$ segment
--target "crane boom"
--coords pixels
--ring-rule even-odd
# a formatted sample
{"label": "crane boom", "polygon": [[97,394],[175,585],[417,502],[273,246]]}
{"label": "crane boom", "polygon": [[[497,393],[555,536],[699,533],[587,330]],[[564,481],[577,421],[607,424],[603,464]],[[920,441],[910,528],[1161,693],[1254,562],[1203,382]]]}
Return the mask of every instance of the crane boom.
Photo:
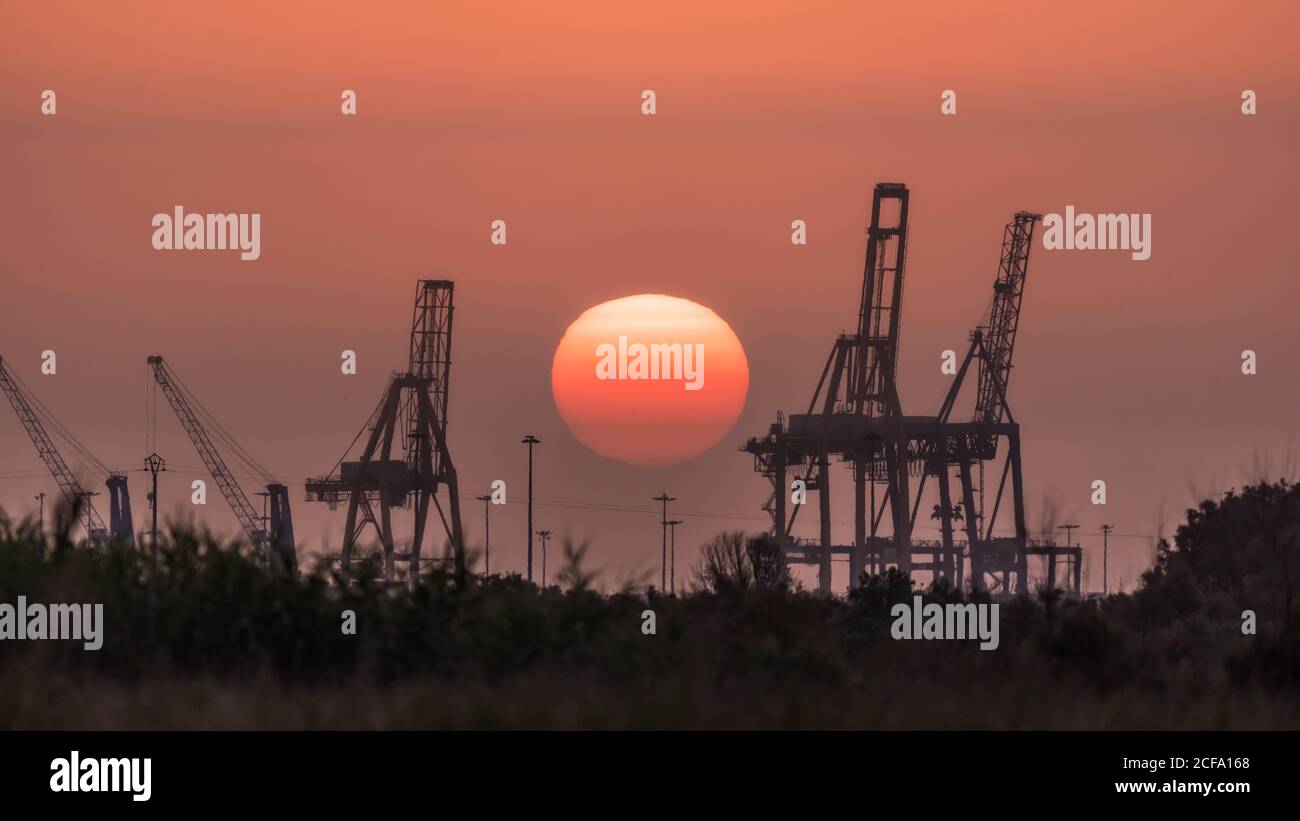
{"label": "crane boom", "polygon": [[156,380],[211,475],[254,546],[260,548],[267,543],[267,534],[261,523],[259,515],[244,493],[213,443],[211,438],[180,389],[161,356],[149,356],[147,362],[153,369]]}
{"label": "crane boom", "polygon": [[[1015,214],[1013,220],[1006,225],[998,273],[988,316],[977,330],[982,351],[979,361],[978,385],[974,421],[984,423],[1001,423],[1007,415],[1007,387],[1009,380],[1034,227],[1041,215],[1021,211]],[[974,449],[978,455],[988,454],[987,458],[991,458],[996,448],[997,435],[978,436]]]}
{"label": "crane boom", "polygon": [[92,540],[104,538],[108,532],[104,522],[90,500],[91,494],[84,489],[66,463],[29,402],[15,377],[9,373],[0,356],[0,385],[37,450],[38,454],[55,479],[67,502],[75,509],[87,534]]}

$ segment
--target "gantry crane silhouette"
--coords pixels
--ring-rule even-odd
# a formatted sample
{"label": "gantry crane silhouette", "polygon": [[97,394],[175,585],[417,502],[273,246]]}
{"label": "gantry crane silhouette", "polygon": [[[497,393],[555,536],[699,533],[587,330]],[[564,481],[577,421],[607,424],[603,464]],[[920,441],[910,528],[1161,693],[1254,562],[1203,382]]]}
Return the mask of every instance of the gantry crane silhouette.
{"label": "gantry crane silhouette", "polygon": [[[152,370],[156,383],[166,398],[202,460],[259,556],[265,559],[273,570],[283,573],[297,573],[297,559],[287,487],[278,482],[229,435],[184,385],[160,355],[147,357],[147,363]],[[252,505],[214,443],[215,435],[238,460],[265,481],[269,504],[269,525]]]}
{"label": "gantry crane silhouette", "polygon": [[[917,500],[930,476],[938,480],[942,566],[933,569],[961,586],[964,567],[953,536],[954,515],[950,487],[951,470],[956,467],[966,516],[959,517],[965,530],[971,586],[1003,592],[1025,592],[1028,581],[1027,556],[1038,548],[1028,542],[1026,532],[1019,427],[1009,407],[1008,390],[1034,228],[1041,215],[1021,211],[1005,227],[998,271],[989,308],[972,335],[970,346],[936,417],[908,426],[914,430],[914,458],[921,466]],[[978,363],[975,410],[969,423],[952,422],[950,418],[972,362]],[[1008,440],[991,515],[984,517],[984,463],[997,460],[999,438]],[[1008,484],[1010,478],[1014,537],[996,537],[992,535]],[[973,477],[976,467],[980,477],[978,484]],[[1049,546],[1047,555],[1056,558]]]}
{"label": "gantry crane silhouette", "polygon": [[[75,510],[88,540],[93,543],[102,543],[112,537],[127,545],[135,545],[127,477],[122,474],[111,471],[69,432],[6,366],[0,356],[0,389],[4,392],[42,460],[56,481],[70,509]],[[53,430],[85,461],[106,477],[106,485],[110,492],[110,521],[107,527],[90,498],[96,494],[86,491],[61,454],[48,430]]]}
{"label": "gantry crane silhouette", "polygon": [[[909,191],[900,183],[879,183],[874,189],[857,331],[837,337],[805,413],[791,416],[788,423],[780,416],[765,436],[752,438],[741,448],[755,456],[756,469],[772,481],[773,491],[764,507],[773,518],[772,532],[788,560],[814,562],[818,565],[818,589],[830,590],[833,546],[831,533],[830,460],[833,455],[852,464],[855,496],[854,545],[850,550],[851,578],[858,578],[866,555],[866,496],[869,483],[873,494],[872,537],[875,541],[874,489],[877,482],[886,486],[885,500],[893,514],[893,558],[901,572],[911,573],[910,522],[908,516],[907,441],[895,379],[905,267]],[[788,513],[789,477],[793,471],[808,492],[817,493],[821,536],[815,549],[797,543],[790,535],[801,506]]]}
{"label": "gantry crane silhouette", "polygon": [[[1053,545],[1031,545],[1026,536],[1019,429],[1006,398],[1037,214],[1018,212],[1006,226],[991,305],[971,336],[970,347],[936,416],[904,416],[896,383],[907,238],[909,190],[900,183],[880,183],[874,188],[857,331],[837,337],[805,414],[779,415],[765,435],[749,439],[740,449],[755,456],[755,469],[772,482],[772,492],[763,507],[772,517],[771,532],[787,561],[818,565],[818,589],[830,590],[832,555],[848,554],[851,586],[857,584],[864,571],[879,572],[891,565],[909,576],[915,567],[962,586],[965,560],[969,559],[971,588],[1017,593],[1027,589],[1027,554],[1047,555],[1053,567],[1058,554],[1074,560],[1077,578],[1078,556]],[[854,478],[853,545],[834,546],[831,525],[831,458],[849,463]],[[817,540],[799,540],[791,535],[801,504],[790,510],[792,477],[817,496],[820,532]],[[936,478],[939,498],[934,510],[943,538],[916,542],[911,537],[929,477]],[[979,364],[975,408],[970,421],[954,421],[953,412],[972,361]],[[999,457],[998,439],[1007,441],[992,514],[984,517],[984,465]],[[1010,479],[1014,536],[999,536],[992,533]],[[956,470],[962,501],[952,504],[950,480]],[[893,532],[888,538],[877,534],[887,508]],[[955,523],[966,531],[964,544],[954,538]],[[914,566],[914,553],[928,558]]]}
{"label": "gantry crane silhouette", "polygon": [[[422,546],[431,507],[438,512],[454,560],[459,564],[465,560],[457,477],[447,442],[447,425],[453,313],[453,282],[449,280],[420,280],[417,284],[407,371],[392,375],[372,415],[329,475],[306,480],[307,501],[325,501],[333,510],[346,501],[347,516],[339,559],[342,578],[350,578],[356,543],[368,524],[377,532],[384,553],[384,580],[395,582],[398,559],[408,560],[408,583],[413,585],[419,576]],[[398,553],[392,526],[392,509],[413,507],[413,534],[409,552]],[[348,454],[363,436],[367,439],[358,459],[348,460]],[[446,493],[446,510],[439,498],[440,490]]]}

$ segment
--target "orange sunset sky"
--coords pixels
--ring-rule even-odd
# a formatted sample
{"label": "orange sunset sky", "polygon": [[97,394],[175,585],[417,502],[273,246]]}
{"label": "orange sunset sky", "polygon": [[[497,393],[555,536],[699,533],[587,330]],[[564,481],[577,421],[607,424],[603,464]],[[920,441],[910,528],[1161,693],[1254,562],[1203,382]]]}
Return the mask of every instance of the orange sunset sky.
{"label": "orange sunset sky", "polygon": [[[414,284],[422,276],[457,282],[449,433],[472,543],[481,540],[482,505],[471,498],[505,478],[512,503],[492,516],[493,569],[523,570],[526,433],[538,435],[536,527],[593,539],[593,564],[608,585],[659,567],[659,513],[651,498],[666,489],[677,498],[679,572],[720,528],[763,529],[767,485],[736,447],[783,411],[802,412],[836,334],[855,325],[871,190],[876,181],[906,182],[912,195],[900,367],[904,411],[933,414],[949,381],[938,369],[940,351],[963,348],[990,297],[1003,225],[1015,210],[1151,213],[1153,255],[1143,263],[1122,252],[1033,251],[1010,392],[1022,430],[1030,530],[1073,520],[1087,549],[1086,586],[1100,590],[1100,523],[1113,522],[1110,575],[1130,588],[1152,557],[1150,533],[1170,532],[1193,497],[1239,484],[1256,453],[1279,463],[1300,450],[1300,333],[1297,329],[1296,206],[1300,198],[1300,80],[1295,3],[608,3],[232,4],[7,2],[0,32],[0,356],[104,463],[135,470],[145,454],[146,355],[161,353],[241,444],[292,488],[298,539],[310,551],[339,544],[343,515],[301,501],[303,478],[329,470],[372,409],[391,371],[404,367]],[[700,457],[668,468],[633,467],[595,455],[572,437],[551,399],[551,357],[568,324],[596,303],[635,293],[669,293],[710,307],[736,331],[749,365],[749,395],[736,427]],[[180,204],[192,210],[262,214],[262,258],[152,250],[150,219]],[[0,507],[24,515],[55,488],[13,413],[0,406]],[[157,447],[175,469],[162,478],[163,514],[186,513],[189,482],[204,474],[178,423],[161,412]],[[213,488],[202,519],[233,535],[237,524]],[[144,473],[131,473],[137,525],[146,517]],[[1108,506],[1088,503],[1093,479],[1108,481]],[[358,116],[340,115],[341,90],[357,90]],[[357,350],[360,373],[340,375],[341,350]],[[508,245],[488,243],[493,219],[508,221]],[[42,350],[58,352],[58,375],[39,375]],[[789,243],[791,220],[807,221],[808,246]],[[942,90],[958,92],[957,116],[939,115]],[[1240,374],[1244,348],[1258,351],[1259,374]],[[1258,93],[1258,115],[1240,114],[1242,89]],[[40,115],[42,90],[57,91],[58,114]],[[656,91],[658,114],[640,115],[641,90]],[[848,539],[848,510],[841,502],[837,535]]]}

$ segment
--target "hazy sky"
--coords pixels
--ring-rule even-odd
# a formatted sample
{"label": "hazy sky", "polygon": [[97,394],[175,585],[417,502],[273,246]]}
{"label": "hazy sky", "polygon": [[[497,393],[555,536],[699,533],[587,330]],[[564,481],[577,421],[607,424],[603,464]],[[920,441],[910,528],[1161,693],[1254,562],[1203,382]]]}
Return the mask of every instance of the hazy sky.
{"label": "hazy sky", "polygon": [[[513,504],[493,512],[494,568],[523,569],[525,433],[536,434],[538,499],[536,527],[593,539],[593,563],[610,583],[659,566],[659,515],[650,499],[665,489],[678,498],[679,571],[692,562],[697,544],[721,528],[763,529],[767,486],[737,447],[775,417],[805,406],[836,334],[855,325],[871,187],[878,181],[906,182],[913,194],[899,379],[907,413],[934,413],[949,379],[938,372],[940,350],[963,349],[990,296],[1003,225],[1015,210],[1151,213],[1152,259],[1136,263],[1124,252],[1033,251],[1011,392],[1024,443],[1031,529],[1052,500],[1093,548],[1101,522],[1115,523],[1110,572],[1130,584],[1148,561],[1161,510],[1170,531],[1193,495],[1238,483],[1256,451],[1279,462],[1300,433],[1295,233],[1300,125],[1295,4],[1087,3],[1064,10],[1021,4],[654,4],[626,11],[610,3],[400,6],[88,4],[11,3],[0,38],[0,225],[0,355],[106,464],[136,469],[145,453],[146,355],[161,352],[229,431],[292,489],[299,538],[308,548],[339,544],[343,515],[301,501],[302,478],[329,470],[370,412],[390,372],[404,366],[415,279],[444,276],[457,282],[449,439],[467,499],[505,478]],[[644,291],[684,297],[716,310],[742,340],[750,369],[750,394],[737,426],[709,453],[670,468],[638,468],[602,459],[572,438],[551,401],[550,360],[566,326],[595,303]],[[193,210],[262,214],[262,258],[152,250],[150,218],[179,204]],[[13,414],[0,407],[0,506],[27,513],[36,492],[57,492]],[[160,416],[157,447],[175,468],[162,482],[164,512],[182,510],[200,463],[173,417]],[[236,522],[213,488],[204,517],[232,533]],[[131,474],[137,522],[146,515],[144,474]],[[480,541],[482,503],[463,505],[472,541]],[[339,352],[357,350],[361,373],[341,376]],[[508,221],[508,246],[489,244],[491,220]],[[1108,481],[1109,505],[1088,503],[1093,479]],[[357,90],[358,116],[340,115],[341,90]],[[809,245],[790,245],[791,220],[807,221]],[[38,374],[43,349],[58,352],[58,375]],[[942,90],[957,91],[958,115],[939,115]],[[1259,374],[1239,373],[1244,348],[1258,351]],[[40,116],[42,90],[57,91],[58,114]],[[1242,89],[1258,93],[1258,115],[1240,114]],[[658,114],[641,116],[641,90],[656,91]],[[1100,588],[1100,549],[1088,556],[1090,586]],[[840,503],[836,536],[848,540],[850,507]]]}

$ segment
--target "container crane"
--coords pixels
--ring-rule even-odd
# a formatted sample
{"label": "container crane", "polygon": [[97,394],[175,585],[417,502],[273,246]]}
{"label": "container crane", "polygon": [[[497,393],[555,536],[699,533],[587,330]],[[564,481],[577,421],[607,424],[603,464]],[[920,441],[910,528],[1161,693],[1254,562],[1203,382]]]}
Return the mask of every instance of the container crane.
{"label": "container crane", "polygon": [[[447,432],[454,284],[451,280],[418,280],[410,337],[408,371],[392,376],[377,407],[329,475],[307,479],[305,487],[308,501],[324,501],[333,509],[346,503],[347,515],[339,559],[341,574],[348,579],[358,538],[369,524],[378,533],[383,547],[385,580],[394,583],[399,559],[409,562],[408,583],[414,586],[421,570],[421,551],[431,512],[437,513],[447,540],[450,558],[459,563],[464,561],[464,546],[456,472],[449,449]],[[409,551],[398,553],[392,522],[392,510],[413,508],[413,533]],[[357,460],[347,458],[364,435],[366,443]]]}
{"label": "container crane", "polygon": [[[0,356],[0,389],[4,392],[42,460],[53,476],[69,506],[75,511],[91,543],[102,543],[112,537],[129,546],[135,545],[127,479],[125,475],[111,471],[62,426],[58,421],[5,365]],[[93,493],[85,490],[62,456],[46,426],[66,442],[81,459],[107,477],[106,485],[110,492],[110,523],[107,527],[91,500]]]}
{"label": "container crane", "polygon": [[[938,432],[920,441],[916,460],[924,465],[920,489],[931,474],[939,479],[940,501],[938,508],[945,553],[951,556],[953,528],[958,521],[964,527],[970,552],[972,586],[983,587],[985,572],[999,577],[1004,592],[1011,590],[1010,576],[1014,573],[1018,590],[1025,589],[1027,572],[1026,561],[1028,546],[1024,516],[1019,430],[1009,406],[1007,394],[1034,229],[1042,215],[1021,211],[1005,226],[998,270],[989,309],[971,335],[971,344],[936,418]],[[972,467],[988,462],[998,459],[998,438],[1008,439],[1008,449],[991,514],[985,522],[983,515],[984,486],[982,477],[979,484],[980,503],[977,509]],[[975,409],[970,424],[949,421],[972,361],[977,362],[978,371]],[[991,535],[1009,478],[1011,478],[1015,538],[997,540]],[[951,501],[947,476],[950,466],[957,466],[965,515],[958,519]],[[960,561],[955,568],[957,582],[961,580]],[[911,516],[914,522],[918,511],[914,506]]]}
{"label": "container crane", "polygon": [[[822,371],[806,413],[779,418],[764,436],[751,438],[740,449],[755,455],[755,468],[773,481],[773,492],[765,507],[773,518],[772,534],[787,560],[818,564],[818,589],[830,591],[832,555],[841,551],[831,543],[831,459],[849,463],[853,471],[854,545],[849,550],[851,579],[858,579],[869,544],[877,545],[876,526],[888,505],[893,532],[889,548],[891,559],[902,573],[910,574],[912,567],[911,522],[909,518],[908,435],[896,385],[908,222],[909,190],[902,183],[878,183],[873,194],[856,334],[839,334]],[[791,533],[801,505],[787,512],[789,474],[793,472],[808,491],[817,493],[820,536],[813,544],[798,544]],[[881,510],[868,512],[868,490],[874,500],[877,484],[884,488]]]}
{"label": "container crane", "polygon": [[[271,564],[276,571],[297,573],[297,561],[287,487],[278,482],[225,431],[164,362],[162,356],[148,356],[147,363],[152,369],[156,383],[164,394],[199,455],[252,544]],[[214,434],[235,456],[241,463],[265,480],[270,509],[270,529],[251,503],[219,452],[213,440]]]}
{"label": "container crane", "polygon": [[[847,557],[851,585],[891,564],[906,575],[916,568],[962,585],[964,556],[970,555],[971,587],[1017,592],[1027,589],[1027,555],[1042,551],[1026,539],[1019,430],[1008,403],[1007,391],[1037,213],[1017,212],[1005,228],[991,306],[971,335],[971,346],[936,415],[903,415],[896,382],[908,219],[908,189],[899,183],[880,183],[873,198],[857,333],[840,335],[823,368],[806,414],[779,415],[764,434],[749,438],[740,449],[753,455],[757,471],[772,481],[772,491],[763,507],[772,517],[772,533],[786,561],[819,566],[818,588],[829,591],[832,556]],[[853,536],[851,544],[834,544],[832,538],[829,486],[831,458],[848,463],[853,477]],[[813,539],[796,538],[791,531],[803,499],[793,506],[793,489],[817,493],[820,533]],[[918,514],[928,477],[937,479],[939,502],[934,508],[942,539],[913,539]],[[979,372],[974,415],[968,422],[952,415],[972,362]],[[991,515],[984,517],[984,466],[1004,457]],[[1015,536],[995,538],[992,533],[1004,495],[1009,489]],[[954,498],[949,482],[954,468],[958,468],[960,498]],[[888,511],[893,529],[889,536],[877,535]],[[957,528],[965,532],[965,544],[954,539]],[[1000,457],[998,438],[1007,440]]]}

